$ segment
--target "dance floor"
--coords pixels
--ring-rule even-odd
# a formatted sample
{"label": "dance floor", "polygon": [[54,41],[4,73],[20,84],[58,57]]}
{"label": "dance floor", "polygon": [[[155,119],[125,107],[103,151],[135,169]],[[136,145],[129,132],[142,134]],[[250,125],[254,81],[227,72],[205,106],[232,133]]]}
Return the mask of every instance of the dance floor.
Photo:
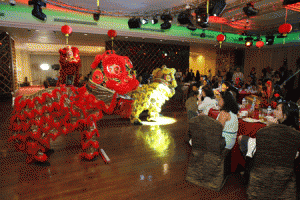
{"label": "dance floor", "polygon": [[10,134],[8,130],[9,117],[12,109],[10,102],[0,104],[0,116],[2,120],[0,124],[0,200],[25,199],[96,199],[111,200],[126,199],[222,199],[246,199],[245,189],[239,174],[233,174],[220,192],[216,192],[197,186],[185,181],[185,176],[189,159],[191,155],[191,147],[183,140],[187,132],[186,113],[183,107],[174,101],[170,101],[165,105],[158,125],[151,123],[141,126],[134,126],[130,124],[129,120],[107,116],[97,124],[100,135],[98,139],[100,146],[107,154],[111,160],[110,164],[105,164],[101,157],[92,162],[81,161],[78,155],[81,151],[80,142],[80,132],[75,132],[67,136],[61,137],[51,144],[54,151],[49,160],[51,166],[40,166],[33,164],[25,164],[26,155],[15,151],[12,144],[6,142]]}

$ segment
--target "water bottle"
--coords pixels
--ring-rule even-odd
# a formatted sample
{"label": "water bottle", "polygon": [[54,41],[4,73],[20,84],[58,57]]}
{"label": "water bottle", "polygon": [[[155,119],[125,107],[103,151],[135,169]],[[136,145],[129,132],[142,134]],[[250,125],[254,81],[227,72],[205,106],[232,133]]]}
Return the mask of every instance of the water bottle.
{"label": "water bottle", "polygon": [[244,97],[242,100],[242,107],[245,107],[246,105],[246,99]]}
{"label": "water bottle", "polygon": [[268,106],[267,111],[267,115],[269,116],[271,114],[272,110],[271,106]]}

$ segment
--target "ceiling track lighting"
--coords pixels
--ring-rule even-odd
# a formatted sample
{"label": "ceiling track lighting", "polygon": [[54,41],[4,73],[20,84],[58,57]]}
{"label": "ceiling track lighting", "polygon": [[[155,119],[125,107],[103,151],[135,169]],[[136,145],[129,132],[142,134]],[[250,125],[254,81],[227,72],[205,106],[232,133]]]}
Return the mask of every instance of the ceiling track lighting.
{"label": "ceiling track lighting", "polygon": [[243,8],[243,10],[245,14],[247,17],[256,16],[259,12],[259,10],[255,8],[254,7],[254,3],[252,2],[249,3],[248,4],[247,2],[246,7]]}
{"label": "ceiling track lighting", "polygon": [[157,24],[158,22],[158,21],[157,17],[153,17],[152,22],[152,24]]}
{"label": "ceiling track lighting", "polygon": [[266,45],[273,45],[275,36],[266,36]]}
{"label": "ceiling track lighting", "polygon": [[141,27],[141,23],[140,18],[133,17],[132,19],[131,17],[128,21],[128,25],[130,29],[136,28],[140,28]]}
{"label": "ceiling track lighting", "polygon": [[246,40],[245,45],[247,47],[251,47],[253,44],[253,38],[251,36],[244,39]]}
{"label": "ceiling track lighting", "polygon": [[148,19],[147,18],[143,18],[142,21],[143,26],[144,24],[148,24]]}
{"label": "ceiling track lighting", "polygon": [[165,14],[161,15],[161,20],[164,21],[161,25],[161,29],[164,30],[170,29],[172,25],[171,24],[171,23],[173,19],[173,17],[169,14]]}
{"label": "ceiling track lighting", "polygon": [[100,3],[99,0],[97,0],[97,5],[98,11],[93,14],[93,17],[95,21],[99,21],[101,13],[100,7]]}
{"label": "ceiling track lighting", "polygon": [[40,0],[30,0],[29,2],[28,0],[28,5],[33,5],[34,7],[32,11],[32,15],[40,20],[44,21],[48,18],[47,17],[42,11],[42,7],[46,7],[46,3]]}
{"label": "ceiling track lighting", "polygon": [[100,9],[98,12],[93,14],[93,17],[95,21],[99,21],[101,13]]}
{"label": "ceiling track lighting", "polygon": [[14,0],[9,0],[9,2],[11,6],[15,6],[16,5],[16,1]]}

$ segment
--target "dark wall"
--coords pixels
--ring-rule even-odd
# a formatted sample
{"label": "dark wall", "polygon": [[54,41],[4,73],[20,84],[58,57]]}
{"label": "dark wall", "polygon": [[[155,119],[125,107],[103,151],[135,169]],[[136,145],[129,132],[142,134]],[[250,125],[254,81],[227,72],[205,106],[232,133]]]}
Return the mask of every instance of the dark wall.
{"label": "dark wall", "polygon": [[1,42],[0,49],[0,99],[3,100],[6,98],[11,98],[11,93],[13,90],[13,64],[12,59],[11,44],[11,40],[9,35],[5,32],[1,33],[0,34],[0,44]]}
{"label": "dark wall", "polygon": [[[145,73],[151,73],[154,69],[162,66],[163,65],[167,65],[168,68],[175,68],[176,70],[181,69],[182,72],[189,68],[189,58],[190,48],[189,46],[175,45],[171,44],[149,43],[143,42],[121,41],[114,41],[113,50],[115,50],[117,54],[124,56],[128,56],[132,62],[133,66],[137,73],[137,75],[141,75]],[[111,41],[106,41],[106,50],[112,50],[112,45]]]}
{"label": "dark wall", "polygon": [[235,49],[234,52],[235,57],[234,66],[236,67],[240,67],[242,71],[244,68],[245,52],[245,50],[243,49]]}

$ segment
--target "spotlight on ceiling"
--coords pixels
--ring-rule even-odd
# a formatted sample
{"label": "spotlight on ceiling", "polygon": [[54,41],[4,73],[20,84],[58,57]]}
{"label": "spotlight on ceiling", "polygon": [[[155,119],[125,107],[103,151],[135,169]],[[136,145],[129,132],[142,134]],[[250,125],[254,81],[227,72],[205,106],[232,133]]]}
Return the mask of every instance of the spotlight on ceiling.
{"label": "spotlight on ceiling", "polygon": [[169,14],[164,14],[162,15],[161,16],[161,20],[164,21],[161,25],[161,29],[166,30],[166,29],[170,29],[172,25],[171,24],[172,19],[173,21],[173,17]]}
{"label": "spotlight on ceiling", "polygon": [[295,4],[299,2],[299,0],[283,0],[283,5],[286,5]]}
{"label": "spotlight on ceiling", "polygon": [[148,19],[147,18],[143,18],[142,21],[143,26],[144,24],[148,24]]}
{"label": "spotlight on ceiling", "polygon": [[166,30],[166,29],[170,29],[171,27],[171,23],[168,21],[164,21],[161,25],[161,29]]}
{"label": "spotlight on ceiling", "polygon": [[40,67],[42,70],[49,70],[50,67],[49,64],[41,64]]}
{"label": "spotlight on ceiling", "polygon": [[11,6],[15,6],[16,5],[16,1],[14,0],[9,0],[9,2]]}
{"label": "spotlight on ceiling", "polygon": [[200,7],[199,7],[195,10],[196,16],[196,22],[199,26],[203,28],[207,28],[209,25],[208,23],[209,19],[209,15],[207,13],[206,8]]}
{"label": "spotlight on ceiling", "polygon": [[251,3],[247,3],[246,5],[247,6],[243,8],[244,13],[245,13],[248,17],[255,16],[258,14],[259,10],[255,8],[254,9],[254,5],[253,2],[249,2]]}
{"label": "spotlight on ceiling", "polygon": [[132,19],[131,17],[128,21],[128,25],[130,29],[136,28],[140,28],[141,27],[141,23],[140,18],[135,18],[134,16]]}
{"label": "spotlight on ceiling", "polygon": [[189,12],[188,11],[184,11],[182,12],[178,15],[177,20],[181,25],[191,24],[191,16]]}
{"label": "spotlight on ceiling", "polygon": [[191,23],[189,24],[188,24],[187,28],[192,31],[198,30],[196,29],[198,28]]}
{"label": "spotlight on ceiling", "polygon": [[152,22],[152,24],[157,24],[158,22],[158,21],[157,17],[153,17]]}
{"label": "spotlight on ceiling", "polygon": [[173,17],[169,14],[164,14],[162,15],[161,16],[161,20],[163,21],[167,21],[171,22],[173,19]]}
{"label": "spotlight on ceiling", "polygon": [[253,38],[252,37],[248,37],[244,39],[246,40],[245,45],[247,47],[251,47],[253,44]]}
{"label": "spotlight on ceiling", "polygon": [[100,9],[98,12],[93,14],[93,17],[95,21],[99,21],[101,13]]}
{"label": "spotlight on ceiling", "polygon": [[275,36],[266,36],[266,45],[273,45]]}
{"label": "spotlight on ceiling", "polygon": [[217,0],[212,2],[216,5],[213,5],[213,6],[212,10],[211,8],[209,14],[214,16],[218,16],[223,12],[226,7],[226,3],[225,0]]}
{"label": "spotlight on ceiling", "polygon": [[46,3],[40,0],[30,0],[29,2],[28,0],[28,5],[33,5],[34,7],[32,11],[32,15],[40,20],[44,21],[48,18],[47,17],[42,11],[42,7],[46,7]]}

